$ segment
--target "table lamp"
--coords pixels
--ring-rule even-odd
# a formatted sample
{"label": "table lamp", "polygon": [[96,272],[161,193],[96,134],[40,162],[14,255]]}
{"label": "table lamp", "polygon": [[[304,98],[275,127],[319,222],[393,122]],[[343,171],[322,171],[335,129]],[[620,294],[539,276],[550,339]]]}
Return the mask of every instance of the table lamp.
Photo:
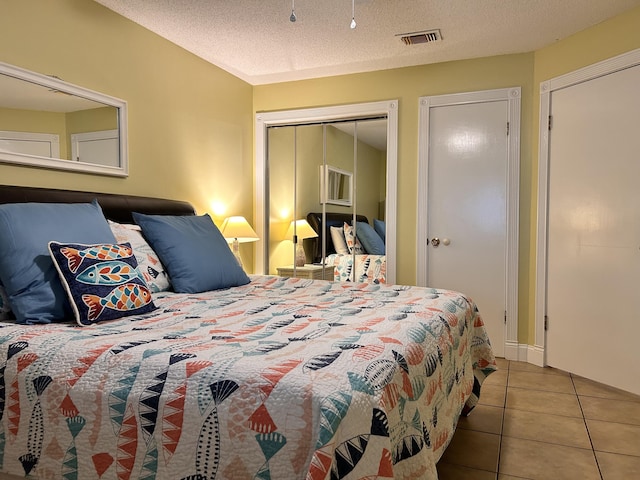
{"label": "table lamp", "polygon": [[292,239],[295,246],[295,266],[303,266],[306,262],[306,256],[302,240],[306,238],[310,238],[317,237],[317,234],[305,219],[292,221],[285,236],[288,239]]}
{"label": "table lamp", "polygon": [[243,266],[239,251],[239,243],[253,242],[259,240],[259,238],[246,219],[242,216],[231,216],[224,220],[221,228],[221,232],[223,236],[228,242],[232,243],[232,250],[237,260],[241,267]]}

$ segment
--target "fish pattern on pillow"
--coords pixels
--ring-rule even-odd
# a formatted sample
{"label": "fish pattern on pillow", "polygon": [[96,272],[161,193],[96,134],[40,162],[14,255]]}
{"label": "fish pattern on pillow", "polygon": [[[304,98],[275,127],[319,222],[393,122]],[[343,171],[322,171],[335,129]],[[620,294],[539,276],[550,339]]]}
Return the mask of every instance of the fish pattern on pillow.
{"label": "fish pattern on pillow", "polygon": [[102,244],[98,245],[64,244],[51,241],[49,245],[50,255],[57,270],[64,288],[69,298],[76,322],[82,326],[131,315],[135,315],[151,312],[156,308],[152,300],[152,293],[138,267],[131,244]]}
{"label": "fish pattern on pillow", "polygon": [[350,254],[355,253],[357,255],[366,253],[357,237],[353,228],[345,222],[343,226],[345,239]]}

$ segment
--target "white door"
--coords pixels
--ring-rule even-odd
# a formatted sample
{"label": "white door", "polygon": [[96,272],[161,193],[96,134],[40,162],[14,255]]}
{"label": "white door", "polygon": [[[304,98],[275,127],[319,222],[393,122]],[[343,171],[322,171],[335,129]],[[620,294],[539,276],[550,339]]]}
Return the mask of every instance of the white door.
{"label": "white door", "polygon": [[59,135],[55,134],[47,134],[27,132],[5,131],[0,131],[0,151],[29,155],[53,158],[60,158]]}
{"label": "white door", "polygon": [[116,167],[120,166],[119,145],[119,141],[118,130],[106,130],[75,134],[71,134],[72,158],[75,161],[106,166]]}
{"label": "white door", "polygon": [[636,66],[553,92],[551,98],[552,128],[550,134],[547,281],[547,364],[620,388],[640,395],[640,316],[638,312],[638,299],[640,295],[640,170],[640,97],[637,90],[640,83],[640,66]]}
{"label": "white door", "polygon": [[508,134],[507,130],[508,104],[506,100],[431,107],[429,115],[429,145],[427,205],[427,224],[428,238],[418,240],[427,242],[427,286],[462,291],[474,300],[485,323],[491,343],[497,356],[504,357],[506,297]]}

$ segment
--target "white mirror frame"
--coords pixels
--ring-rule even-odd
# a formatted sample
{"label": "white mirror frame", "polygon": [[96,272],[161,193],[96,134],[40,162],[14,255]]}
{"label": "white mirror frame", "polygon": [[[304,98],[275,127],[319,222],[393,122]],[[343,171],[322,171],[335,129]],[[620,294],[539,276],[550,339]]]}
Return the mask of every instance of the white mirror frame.
{"label": "white mirror frame", "polygon": [[387,284],[396,284],[396,237],[397,191],[398,127],[398,100],[385,101],[337,106],[256,113],[255,142],[256,157],[255,162],[255,229],[260,239],[257,243],[254,259],[254,273],[266,273],[265,268],[268,257],[268,206],[266,200],[268,173],[267,130],[269,126],[281,125],[320,121],[327,121],[381,115],[387,115],[387,169],[385,222],[387,227],[386,238],[387,249],[386,254],[387,269],[386,274]]}
{"label": "white mirror frame", "polygon": [[[352,206],[353,190],[353,173],[328,165],[320,165],[320,204],[324,203],[329,204],[345,206]],[[343,198],[334,198],[330,193],[330,187],[332,183],[330,180],[332,174],[345,178],[345,181],[348,186],[347,196]]]}
{"label": "white mirror frame", "polygon": [[124,177],[128,176],[127,118],[127,105],[126,101],[68,83],[60,79],[29,71],[0,61],[0,74],[40,85],[44,87],[66,93],[111,106],[116,107],[118,114],[119,152],[120,165],[115,167],[40,156],[0,151],[0,162],[46,168],[113,176]]}

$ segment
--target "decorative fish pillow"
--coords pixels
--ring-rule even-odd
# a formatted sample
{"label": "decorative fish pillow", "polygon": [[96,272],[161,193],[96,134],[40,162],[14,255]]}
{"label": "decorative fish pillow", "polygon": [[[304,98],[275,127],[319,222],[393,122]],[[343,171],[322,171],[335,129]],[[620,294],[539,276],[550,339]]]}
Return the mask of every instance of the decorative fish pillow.
{"label": "decorative fish pillow", "polygon": [[77,323],[82,326],[126,316],[148,313],[156,309],[151,292],[139,270],[132,248],[130,243],[89,245],[79,244],[64,244],[51,241],[48,245],[50,255],[69,298]]}
{"label": "decorative fish pillow", "polygon": [[348,248],[349,254],[362,254],[366,253],[355,233],[353,227],[349,225],[345,222],[343,226],[345,239]]}

